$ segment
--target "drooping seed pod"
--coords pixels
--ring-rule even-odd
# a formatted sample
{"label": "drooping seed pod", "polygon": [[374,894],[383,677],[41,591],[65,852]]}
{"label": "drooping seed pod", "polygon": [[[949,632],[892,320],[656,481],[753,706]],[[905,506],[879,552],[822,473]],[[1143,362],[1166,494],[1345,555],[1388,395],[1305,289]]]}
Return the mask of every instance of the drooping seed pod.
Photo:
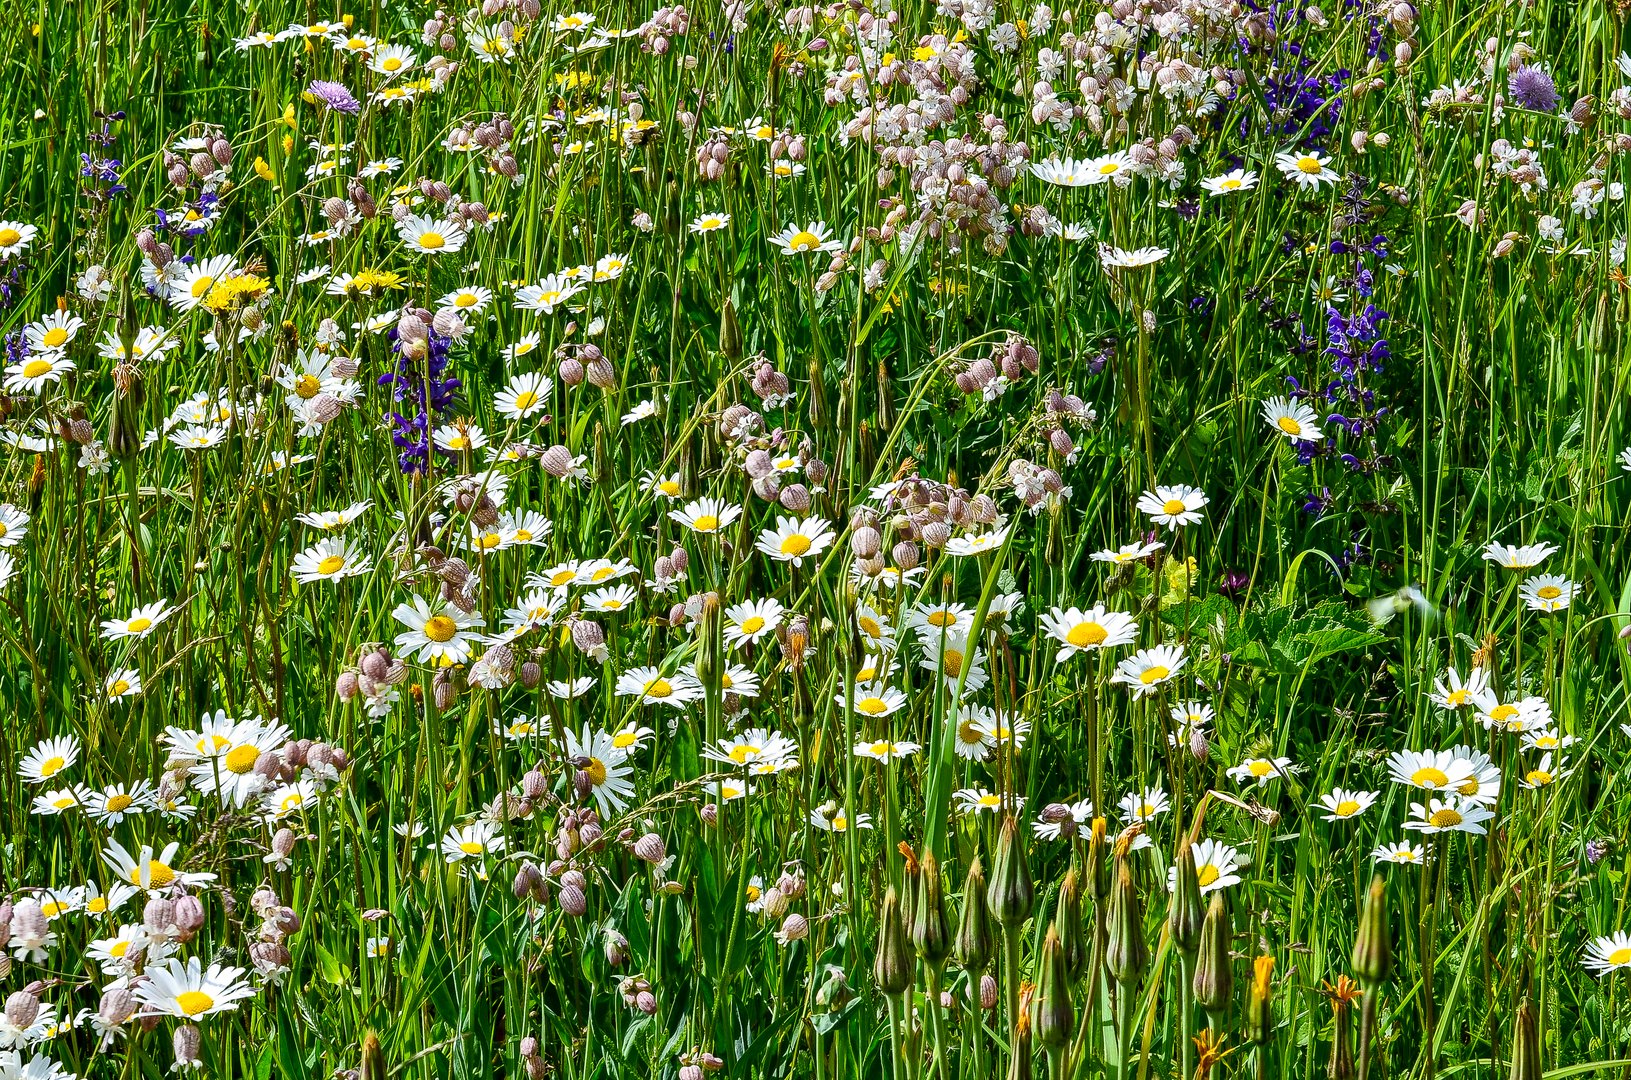
{"label": "drooping seed pod", "polygon": [[1004,819],[999,836],[992,874],[987,893],[987,904],[996,921],[1004,927],[1017,927],[1024,923],[1033,910],[1035,899],[1022,833],[1015,818],[1009,814]]}
{"label": "drooping seed pod", "polygon": [[880,990],[886,994],[902,994],[911,986],[913,978],[913,962],[905,928],[902,922],[898,895],[892,885],[886,893],[880,913],[878,934],[874,962],[874,978]]}

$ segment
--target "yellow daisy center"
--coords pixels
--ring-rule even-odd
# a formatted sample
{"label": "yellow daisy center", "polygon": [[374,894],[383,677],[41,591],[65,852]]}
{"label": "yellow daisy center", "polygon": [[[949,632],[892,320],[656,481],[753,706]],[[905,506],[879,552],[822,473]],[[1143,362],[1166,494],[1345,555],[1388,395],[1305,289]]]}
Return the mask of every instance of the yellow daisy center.
{"label": "yellow daisy center", "polygon": [[801,534],[793,534],[783,540],[780,546],[782,554],[794,557],[802,556],[808,552],[812,546],[810,539]]}
{"label": "yellow daisy center", "polygon": [[884,713],[887,709],[887,704],[880,696],[870,696],[856,701],[855,705],[856,711],[870,715],[878,715]]}
{"label": "yellow daisy center", "polygon": [[108,951],[110,956],[117,959],[121,959],[126,956],[131,942],[127,940],[119,940],[114,942],[109,946]]}
{"label": "yellow daisy center", "polygon": [[961,651],[947,649],[942,658],[943,671],[946,676],[955,678],[961,675],[965,655]]}
{"label": "yellow daisy center", "polygon": [[522,391],[515,396],[514,403],[514,407],[518,410],[523,410],[532,406],[537,400],[537,394],[532,391]]}
{"label": "yellow daisy center", "polygon": [[177,995],[176,1004],[183,1014],[190,1017],[199,1015],[206,1012],[214,1006],[214,999],[202,991],[196,990],[188,990]]}
{"label": "yellow daisy center", "polygon": [[144,632],[151,628],[153,624],[151,619],[144,617],[137,617],[130,620],[127,624],[127,632],[135,634],[139,634]]}
{"label": "yellow daisy center", "polygon": [[418,244],[422,249],[431,250],[436,250],[445,246],[446,240],[442,234],[434,231],[423,233],[418,239]]}
{"label": "yellow daisy center", "polygon": [[1221,875],[1217,867],[1211,864],[1207,864],[1199,868],[1198,873],[1198,880],[1201,887],[1205,887],[1210,885],[1217,881]]}
{"label": "yellow daisy center", "polygon": [[1294,418],[1287,416],[1277,418],[1276,423],[1280,430],[1291,436],[1298,436],[1302,434],[1303,428],[1301,424]]}
{"label": "yellow daisy center", "polygon": [[26,363],[23,369],[23,375],[27,378],[37,378],[52,371],[55,367],[50,361],[42,359],[34,359]]}
{"label": "yellow daisy center", "polygon": [[930,625],[939,628],[943,628],[955,624],[955,617],[950,611],[937,611],[931,613],[927,616],[925,621]]}
{"label": "yellow daisy center", "polygon": [[1078,624],[1070,629],[1066,636],[1067,643],[1077,648],[1086,648],[1102,644],[1108,637],[1107,631],[1102,625],[1096,622],[1089,621]]}
{"label": "yellow daisy center", "polygon": [[484,849],[482,844],[474,841],[464,841],[458,845],[461,852],[467,855],[473,856],[481,854]]}
{"label": "yellow daisy center", "polygon": [[820,238],[815,234],[807,230],[800,230],[789,239],[789,248],[794,251],[804,251],[811,250],[819,246]]}
{"label": "yellow daisy center", "polygon": [[54,756],[45,760],[39,767],[39,772],[42,777],[50,777],[61,771],[66,765],[65,759],[61,756]]}
{"label": "yellow daisy center", "polygon": [[1540,769],[1530,770],[1526,775],[1526,779],[1528,783],[1534,786],[1543,786],[1552,782],[1552,774],[1548,771]]}
{"label": "yellow daisy center", "polygon": [[1519,713],[1517,707],[1511,704],[1501,704],[1490,710],[1489,716],[1492,720],[1499,721],[1506,721]]}
{"label": "yellow daisy center", "polygon": [[1427,766],[1416,770],[1411,777],[1411,783],[1419,787],[1430,788],[1440,788],[1448,784],[1448,775],[1437,767]]}
{"label": "yellow daisy center", "polygon": [[592,785],[597,787],[605,783],[607,779],[607,768],[604,762],[597,758],[591,758],[585,769]]}
{"label": "yellow daisy center", "polygon": [[1341,817],[1348,817],[1353,815],[1359,811],[1360,805],[1357,800],[1348,799],[1340,801],[1334,809],[1335,815]]}
{"label": "yellow daisy center", "polygon": [[1154,665],[1141,672],[1139,677],[1142,684],[1151,685],[1166,679],[1170,675],[1170,671],[1167,667],[1160,665]]}
{"label": "yellow daisy center", "polygon": [[1631,946],[1625,946],[1616,949],[1607,955],[1607,962],[1616,966],[1620,966],[1631,964]]}
{"label": "yellow daisy center", "polygon": [[224,759],[225,766],[231,772],[242,775],[248,773],[253,770],[260,756],[259,748],[251,744],[245,744],[236,747],[229,752]]}
{"label": "yellow daisy center", "polygon": [[[146,872],[147,880],[152,887],[164,887],[175,880],[175,872],[167,864],[155,859],[148,862]],[[129,875],[132,884],[141,885],[142,869],[138,866],[133,866]]]}
{"label": "yellow daisy center", "polygon": [[437,614],[426,621],[423,631],[426,637],[432,641],[444,643],[452,639],[457,631],[457,624],[453,619],[445,615]]}
{"label": "yellow daisy center", "polygon": [[1459,825],[1464,821],[1461,813],[1453,808],[1444,807],[1431,814],[1428,820],[1430,825],[1436,828],[1452,828]]}
{"label": "yellow daisy center", "polygon": [[1163,503],[1162,510],[1163,514],[1168,515],[1175,515],[1183,513],[1186,509],[1184,502],[1180,499],[1173,498],[1167,500]]}
{"label": "yellow daisy center", "polygon": [[316,396],[321,388],[321,380],[316,376],[309,374],[302,374],[295,380],[294,389],[296,395],[303,399],[309,399]]}
{"label": "yellow daisy center", "polygon": [[322,559],[318,564],[316,569],[319,574],[326,576],[334,575],[346,565],[343,555],[331,554]]}
{"label": "yellow daisy center", "polygon": [[393,56],[385,58],[381,63],[382,70],[389,72],[394,72],[400,70],[403,65],[401,58]]}
{"label": "yellow daisy center", "polygon": [[193,298],[197,299],[207,294],[214,284],[215,280],[214,276],[210,275],[203,275],[196,280],[191,287],[191,294]]}
{"label": "yellow daisy center", "polygon": [[751,635],[758,632],[764,628],[766,620],[760,616],[754,615],[746,619],[741,622],[739,628],[742,633],[746,635]]}
{"label": "yellow daisy center", "polygon": [[134,800],[130,795],[121,793],[111,796],[105,801],[104,808],[105,813],[120,813],[133,805]]}
{"label": "yellow daisy center", "polygon": [[718,516],[711,514],[701,514],[692,521],[694,530],[700,532],[710,532],[716,530],[720,523]]}
{"label": "yellow daisy center", "polygon": [[644,692],[646,696],[661,698],[665,698],[671,695],[673,691],[671,684],[666,680],[660,677],[653,680],[646,685]]}
{"label": "yellow daisy center", "polygon": [[1556,586],[1550,585],[1540,587],[1537,591],[1537,596],[1543,599],[1550,600],[1558,598],[1562,594],[1562,590]]}
{"label": "yellow daisy center", "polygon": [[109,688],[109,692],[111,696],[120,696],[128,692],[131,688],[131,684],[126,680],[121,678],[114,681]]}
{"label": "yellow daisy center", "polygon": [[1318,158],[1311,155],[1306,155],[1299,158],[1297,162],[1297,168],[1302,172],[1306,174],[1317,174],[1321,172],[1323,167]]}
{"label": "yellow daisy center", "polygon": [[0,247],[9,247],[14,245],[20,241],[22,234],[18,230],[7,227],[0,230]]}
{"label": "yellow daisy center", "polygon": [[1259,759],[1249,763],[1248,767],[1252,776],[1260,778],[1271,774],[1274,770],[1273,763],[1266,760]]}

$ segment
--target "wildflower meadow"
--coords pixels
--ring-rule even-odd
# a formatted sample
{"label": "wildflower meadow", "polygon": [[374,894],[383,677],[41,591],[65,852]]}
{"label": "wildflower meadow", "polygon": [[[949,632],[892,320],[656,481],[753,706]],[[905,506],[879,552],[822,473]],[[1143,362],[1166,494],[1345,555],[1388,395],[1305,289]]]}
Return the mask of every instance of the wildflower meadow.
{"label": "wildflower meadow", "polygon": [[1623,0],[701,0],[664,6],[401,0],[86,0],[8,5],[0,49],[0,1080],[618,1080],[1077,1080],[1558,1080],[1631,1075],[1631,279],[1631,58]]}

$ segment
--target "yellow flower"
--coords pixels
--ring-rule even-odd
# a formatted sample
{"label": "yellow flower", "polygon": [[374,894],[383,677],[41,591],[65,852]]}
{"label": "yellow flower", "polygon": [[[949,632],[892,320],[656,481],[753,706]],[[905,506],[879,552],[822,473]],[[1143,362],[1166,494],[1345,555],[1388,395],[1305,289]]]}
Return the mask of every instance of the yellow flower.
{"label": "yellow flower", "polygon": [[274,178],[273,170],[263,157],[257,156],[254,161],[253,166],[256,175],[268,182],[272,182]]}

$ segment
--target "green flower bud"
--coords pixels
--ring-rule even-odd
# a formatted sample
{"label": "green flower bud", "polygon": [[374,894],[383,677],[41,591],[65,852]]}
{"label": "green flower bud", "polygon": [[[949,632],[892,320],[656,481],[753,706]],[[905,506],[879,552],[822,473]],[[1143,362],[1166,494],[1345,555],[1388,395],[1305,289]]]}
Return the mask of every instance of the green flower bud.
{"label": "green flower bud", "polygon": [[1392,970],[1392,947],[1389,909],[1387,904],[1385,880],[1377,874],[1373,879],[1360,921],[1353,952],[1351,965],[1357,978],[1368,988],[1386,982]]}
{"label": "green flower bud", "polygon": [[1200,889],[1198,873],[1189,838],[1185,836],[1180,840],[1175,858],[1175,887],[1170,898],[1169,915],[1169,927],[1172,943],[1182,954],[1193,957],[1199,945],[1206,912]]}
{"label": "green flower bud", "polygon": [[734,360],[740,359],[742,352],[742,337],[734,305],[728,297],[722,307],[719,334],[719,350],[727,359]]}
{"label": "green flower bud", "polygon": [[1196,1002],[1211,1013],[1222,1013],[1228,1009],[1233,989],[1232,960],[1230,954],[1232,939],[1232,924],[1227,912],[1222,892],[1213,893],[1202,930],[1198,954],[1198,961],[1193,978],[1193,989]]}
{"label": "green flower bud", "polygon": [[1071,1001],[1064,947],[1057,926],[1050,926],[1044,941],[1040,963],[1040,984],[1034,1002],[1034,1026],[1037,1036],[1046,1048],[1058,1049],[1068,1043],[1074,1031],[1074,1011]]}
{"label": "green flower bud", "polygon": [[1510,1080],[1540,1080],[1543,1075],[1537,1019],[1531,1004],[1526,998],[1519,1006],[1515,1013],[1511,1054],[1512,1063],[1510,1073]]}
{"label": "green flower bud", "polygon": [[1115,883],[1111,892],[1108,920],[1109,939],[1106,960],[1109,973],[1125,987],[1135,983],[1141,978],[1149,959],[1143,924],[1143,906],[1125,854],[1117,852],[1115,866]]}
{"label": "green flower bud", "polygon": [[958,962],[972,976],[984,971],[995,951],[995,935],[986,901],[987,883],[977,857],[970,865],[963,890],[963,903],[955,945]]}
{"label": "green flower bud", "polygon": [[1033,1080],[1033,1058],[1031,1021],[1028,1011],[1021,1011],[1017,1021],[1013,1042],[1007,1080]]}
{"label": "green flower bud", "polygon": [[912,943],[918,954],[927,964],[936,969],[943,965],[951,949],[951,944],[942,878],[937,859],[932,852],[926,850],[921,861],[918,891],[911,931]]}
{"label": "green flower bud", "polygon": [[874,977],[881,991],[887,994],[900,994],[909,989],[913,982],[914,965],[901,915],[898,895],[892,886],[886,893],[880,916],[874,967]]}
{"label": "green flower bud", "polygon": [[1004,818],[999,838],[992,875],[987,894],[987,902],[994,917],[1002,926],[1019,926],[1029,917],[1033,909],[1035,897],[1022,837],[1015,818],[1011,815]]}
{"label": "green flower bud", "polygon": [[1087,965],[1090,949],[1083,923],[1080,878],[1075,868],[1071,867],[1065,875],[1058,894],[1054,924],[1059,934],[1067,971],[1073,979],[1081,976]]}
{"label": "green flower bud", "polygon": [[1103,902],[1109,897],[1111,883],[1111,849],[1107,834],[1107,820],[1096,816],[1091,822],[1087,845],[1087,875],[1096,902]]}

